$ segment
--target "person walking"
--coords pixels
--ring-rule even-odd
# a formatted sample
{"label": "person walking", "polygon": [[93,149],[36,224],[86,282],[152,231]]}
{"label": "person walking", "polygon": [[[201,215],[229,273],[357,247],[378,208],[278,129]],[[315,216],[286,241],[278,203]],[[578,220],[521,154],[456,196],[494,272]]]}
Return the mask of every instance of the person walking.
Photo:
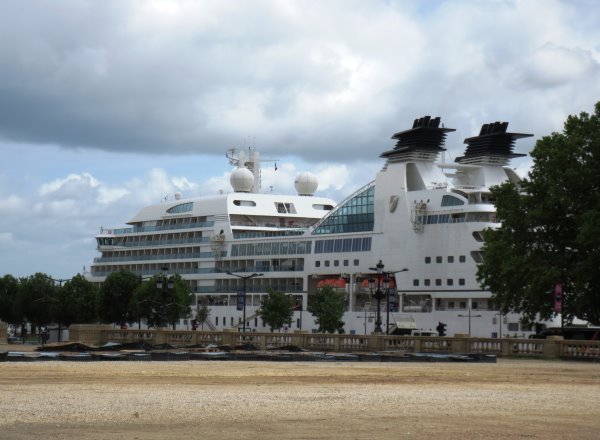
{"label": "person walking", "polygon": [[49,333],[46,327],[42,326],[40,330],[40,338],[42,346],[44,346],[47,342],[49,338]]}
{"label": "person walking", "polygon": [[22,343],[25,344],[27,339],[27,330],[26,325],[27,324],[23,323],[21,325],[21,333]]}

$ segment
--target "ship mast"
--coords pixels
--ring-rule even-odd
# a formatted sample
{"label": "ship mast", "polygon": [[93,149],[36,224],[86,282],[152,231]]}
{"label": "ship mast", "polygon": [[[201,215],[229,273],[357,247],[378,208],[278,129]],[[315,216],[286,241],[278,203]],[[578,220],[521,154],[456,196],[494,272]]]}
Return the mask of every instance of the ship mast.
{"label": "ship mast", "polygon": [[[253,147],[248,147],[247,151],[236,148],[229,148],[225,156],[228,158],[230,164],[239,168],[245,168],[252,172],[254,179],[253,187],[250,193],[260,193],[261,189],[261,163],[266,162],[275,162],[275,171],[277,167],[276,163],[279,159],[261,159],[258,151]],[[272,191],[272,185],[271,187],[271,193]]]}

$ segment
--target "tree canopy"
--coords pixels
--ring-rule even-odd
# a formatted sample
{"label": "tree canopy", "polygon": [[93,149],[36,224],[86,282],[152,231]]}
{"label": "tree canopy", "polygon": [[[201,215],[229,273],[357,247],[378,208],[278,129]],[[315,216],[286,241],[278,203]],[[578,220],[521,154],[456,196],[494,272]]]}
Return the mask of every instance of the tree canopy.
{"label": "tree canopy", "polygon": [[21,322],[24,316],[19,315],[16,306],[17,298],[19,291],[19,281],[11,275],[7,274],[0,278],[0,319],[9,323],[15,324]]}
{"label": "tree canopy", "polygon": [[341,320],[346,309],[345,298],[345,292],[337,292],[330,286],[326,286],[317,290],[316,294],[311,297],[307,308],[309,312],[314,315],[320,332],[324,332],[333,333],[337,331],[341,332],[345,323]]}
{"label": "tree canopy", "polygon": [[292,303],[290,296],[281,291],[269,290],[268,292],[268,296],[262,300],[260,309],[258,313],[262,320],[270,327],[271,331],[281,328],[286,324],[291,324],[293,314]]}
{"label": "tree canopy", "polygon": [[162,275],[157,275],[138,285],[130,299],[128,310],[128,315],[131,321],[145,319],[149,326],[158,327],[164,326],[168,323],[175,327],[176,323],[179,319],[188,317],[191,312],[191,305],[195,298],[180,275],[176,274],[167,278]]}
{"label": "tree canopy", "polygon": [[538,140],[532,152],[533,164],[530,175],[517,186],[508,182],[492,189],[492,196],[496,199],[497,217],[501,225],[497,230],[486,230],[483,262],[478,270],[478,278],[482,286],[493,292],[493,299],[504,313],[511,311],[522,313],[527,320],[549,319],[554,313],[553,286],[558,283],[564,285],[563,316],[568,322],[576,317],[600,325],[600,101],[592,115],[583,112],[578,116],[568,116],[562,133],[553,133]]}
{"label": "tree canopy", "polygon": [[101,321],[107,323],[118,323],[122,324],[129,321],[131,313],[131,301],[134,291],[141,282],[140,277],[129,271],[122,270],[110,273],[100,287],[97,304],[98,315]]}
{"label": "tree canopy", "polygon": [[57,291],[57,299],[56,318],[58,322],[67,326],[76,323],[94,323],[97,319],[96,306],[97,288],[80,273],[71,279],[66,281],[62,288]]}
{"label": "tree canopy", "polygon": [[42,273],[35,273],[34,275],[20,279],[18,296],[17,296],[15,304],[17,315],[21,317],[35,325],[44,325],[54,321],[57,307],[58,300],[56,296],[58,289],[53,279],[47,275]]}

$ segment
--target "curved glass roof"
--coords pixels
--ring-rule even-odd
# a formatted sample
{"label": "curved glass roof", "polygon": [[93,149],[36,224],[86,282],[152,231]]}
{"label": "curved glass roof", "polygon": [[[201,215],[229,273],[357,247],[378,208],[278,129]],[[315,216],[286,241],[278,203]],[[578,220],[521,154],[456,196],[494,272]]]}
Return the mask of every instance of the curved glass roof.
{"label": "curved glass roof", "polygon": [[322,219],[312,232],[313,235],[332,234],[356,232],[372,231],[374,226],[374,199],[375,181],[362,188],[339,205],[332,212]]}

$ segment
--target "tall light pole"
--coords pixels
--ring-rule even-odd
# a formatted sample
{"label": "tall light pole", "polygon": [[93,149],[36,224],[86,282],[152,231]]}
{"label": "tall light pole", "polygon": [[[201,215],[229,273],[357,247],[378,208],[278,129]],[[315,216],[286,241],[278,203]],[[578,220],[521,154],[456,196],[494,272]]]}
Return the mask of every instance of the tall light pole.
{"label": "tall light pole", "polygon": [[[241,275],[237,274],[227,271],[226,274],[240,278],[243,280],[243,289],[241,297],[243,314],[243,332],[246,333],[246,286],[247,280],[256,277],[265,275],[261,273],[253,273],[250,275]],[[240,295],[238,290],[238,310],[240,310]]]}
{"label": "tall light pole", "polygon": [[[390,306],[389,301],[390,297],[389,293],[389,289],[388,287],[386,306],[386,313],[387,311],[386,320],[386,335],[389,335],[389,322]],[[408,268],[404,268],[398,271],[388,272],[385,276],[389,279],[391,279],[391,275],[394,274],[408,271]],[[397,290],[397,281],[396,283],[396,292]]]}
{"label": "tall light pole", "polygon": [[499,337],[501,340],[502,336],[502,323],[503,315],[502,313],[498,313],[494,315],[497,316],[498,316],[499,322]]}
{"label": "tall light pole", "polygon": [[[296,299],[296,302],[294,306],[294,310],[298,310],[299,312],[299,330],[302,330],[302,321],[303,305],[303,301],[302,294],[300,298],[301,299]],[[298,282],[293,282],[292,285],[294,286],[294,290],[296,293],[300,291],[300,283]]]}
{"label": "tall light pole", "polygon": [[[166,293],[173,290],[174,285],[173,280],[170,276],[167,280],[167,276],[168,268],[163,266],[162,271],[162,276],[158,277],[156,281],[156,287],[161,293],[162,299],[161,304],[161,310],[160,315],[161,321],[164,320],[165,324],[167,323],[166,308],[167,307],[166,300]],[[173,330],[175,330],[175,321],[173,324]]]}
{"label": "tall light pole", "polygon": [[471,307],[469,303],[468,311],[468,315],[464,315],[460,314],[456,315],[459,317],[468,317],[468,335],[471,336],[471,318],[476,317],[481,317],[483,316],[479,314],[477,315],[472,315],[471,312]]}
{"label": "tall light pole", "polygon": [[[55,283],[59,283],[59,290],[62,291],[62,288],[63,282],[70,281],[70,279],[55,279],[49,276],[45,275],[44,274],[45,278],[46,278],[54,282]],[[60,322],[58,322],[57,338],[58,342],[61,342],[62,340],[61,336],[62,332],[62,328]],[[51,299],[45,296],[46,297],[39,299],[45,302],[52,301],[57,302],[55,301],[59,301],[55,298]],[[46,324],[46,328],[47,330],[47,326]]]}
{"label": "tall light pole", "polygon": [[[375,268],[370,268],[370,270],[376,271],[377,275],[377,288],[373,294],[373,290],[375,287],[373,278],[369,280],[369,286],[373,296],[377,301],[376,321],[375,326],[374,333],[382,333],[381,323],[382,325],[380,309],[381,299],[385,296],[381,289],[382,285],[382,278],[384,265],[380,259]],[[387,290],[388,284],[388,279],[384,277],[383,282],[383,286],[384,290]]]}

